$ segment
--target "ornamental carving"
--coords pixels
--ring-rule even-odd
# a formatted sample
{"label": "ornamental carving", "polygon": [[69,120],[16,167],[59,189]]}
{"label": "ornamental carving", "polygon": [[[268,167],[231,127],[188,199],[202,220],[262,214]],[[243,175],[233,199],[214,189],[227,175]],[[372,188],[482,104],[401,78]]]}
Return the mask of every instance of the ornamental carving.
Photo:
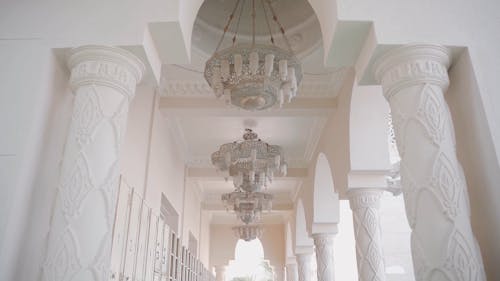
{"label": "ornamental carving", "polygon": [[312,277],[312,272],[311,255],[313,254],[297,254],[296,257],[297,261],[298,275],[298,280],[301,281],[311,281]]}
{"label": "ornamental carving", "polygon": [[[377,75],[383,86],[384,94],[389,101],[395,122],[394,131],[401,152],[401,180],[407,216],[412,232],[412,251],[416,280],[428,280],[437,274],[449,280],[485,280],[481,257],[470,224],[467,188],[463,172],[456,155],[453,124],[443,94],[449,83],[447,72],[450,58],[449,53],[444,47],[428,45],[413,45],[394,50],[380,60],[377,66]],[[442,250],[437,249],[432,245],[436,241],[445,241]],[[437,231],[434,225],[441,224],[441,230]],[[433,215],[420,216],[434,211]],[[423,237],[433,237],[433,241]],[[414,140],[424,140],[417,143]],[[410,149],[416,150],[409,153]]]}
{"label": "ornamental carving", "polygon": [[[71,83],[75,96],[74,108],[63,157],[59,182],[59,190],[52,220],[46,259],[43,270],[44,280],[65,281],[88,278],[89,271],[95,280],[103,281],[108,279],[110,270],[111,238],[117,197],[119,169],[118,167],[120,147],[126,126],[128,108],[130,99],[134,94],[136,84],[142,75],[143,64],[126,51],[114,48],[90,46],[75,49],[68,63],[72,68]],[[85,231],[92,228],[92,240]]]}
{"label": "ornamental carving", "polygon": [[70,83],[72,89],[74,90],[81,86],[91,84],[112,87],[132,98],[135,93],[136,85],[141,81],[145,68],[144,64],[135,56],[124,49],[102,46],[83,46],[72,50],[68,61],[68,65],[71,70]]}
{"label": "ornamental carving", "polygon": [[349,200],[351,208],[353,212],[354,232],[356,241],[356,254],[358,266],[358,276],[360,281],[380,281],[385,280],[385,273],[384,260],[382,252],[380,233],[380,218],[379,213],[381,190],[359,189],[361,190],[349,190]]}
{"label": "ornamental carving", "polygon": [[331,281],[335,280],[334,267],[334,250],[333,246],[334,238],[334,234],[326,233],[320,234],[313,234],[316,255],[317,265],[317,271],[318,281]]}

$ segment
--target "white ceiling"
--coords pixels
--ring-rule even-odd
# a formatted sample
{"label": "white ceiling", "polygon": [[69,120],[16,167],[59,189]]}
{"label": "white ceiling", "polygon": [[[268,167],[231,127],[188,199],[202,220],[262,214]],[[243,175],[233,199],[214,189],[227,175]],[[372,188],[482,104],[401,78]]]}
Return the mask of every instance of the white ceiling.
{"label": "white ceiling", "polygon": [[[268,215],[266,221],[275,222],[282,220],[292,211],[295,197],[306,175],[311,158],[327,119],[336,108],[336,99],[345,79],[346,69],[324,68],[323,63],[323,54],[319,24],[309,4],[304,0],[273,0],[273,5],[290,38],[292,47],[302,62],[304,76],[296,98],[282,108],[259,112],[250,112],[226,106],[222,101],[217,100],[203,77],[204,64],[214,50],[221,33],[221,29],[235,1],[231,0],[206,0],[201,9],[193,33],[192,62],[186,65],[163,65],[160,95],[160,107],[163,114],[169,119],[172,130],[184,152],[188,169],[188,179],[196,185],[203,197],[205,210],[213,213],[213,220],[231,223],[235,216],[223,210],[220,195],[233,190],[232,184],[224,182],[221,175],[216,174],[210,162],[210,156],[222,144],[241,139],[245,128],[252,128],[263,141],[282,146],[285,151],[287,161],[292,171],[288,177],[276,179],[267,191],[275,195],[273,211]],[[240,29],[243,33],[250,33],[248,26]],[[200,169],[212,170],[200,176]],[[248,25],[248,19],[242,19],[241,25]],[[261,15],[260,26],[264,22]]]}

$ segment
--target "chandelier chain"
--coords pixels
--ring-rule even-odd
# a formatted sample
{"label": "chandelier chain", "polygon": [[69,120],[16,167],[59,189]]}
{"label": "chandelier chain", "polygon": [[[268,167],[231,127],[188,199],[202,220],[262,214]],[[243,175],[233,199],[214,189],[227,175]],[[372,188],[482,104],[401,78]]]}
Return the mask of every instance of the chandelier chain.
{"label": "chandelier chain", "polygon": [[270,2],[270,0],[266,0],[267,3],[273,16],[273,19],[279,27],[284,41],[287,46],[289,51],[292,53],[293,53],[293,51],[290,44],[288,39],[285,33],[285,30],[278,18],[275,11]]}
{"label": "chandelier chain", "polygon": [[271,26],[269,22],[268,15],[266,11],[265,4],[264,5],[264,0],[262,0],[260,1],[263,9],[264,16],[268,29],[270,37],[270,40],[273,45],[275,45],[274,38],[273,38]]}
{"label": "chandelier chain", "polygon": [[244,6],[246,2],[246,0],[243,0],[242,3],[240,10],[238,19],[236,24],[236,28],[232,41],[232,46],[234,47],[236,42],[237,36],[239,31],[240,23],[242,16],[244,8]]}
{"label": "chandelier chain", "polygon": [[219,41],[215,51],[216,52],[218,51],[223,41],[231,23],[234,17],[234,14],[241,0],[237,0],[237,1],[227,21],[223,31],[223,34]]}

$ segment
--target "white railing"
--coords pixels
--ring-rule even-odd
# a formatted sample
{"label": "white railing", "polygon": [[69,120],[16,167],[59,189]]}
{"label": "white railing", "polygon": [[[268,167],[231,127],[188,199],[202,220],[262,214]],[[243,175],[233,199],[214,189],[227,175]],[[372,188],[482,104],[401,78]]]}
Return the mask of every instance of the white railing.
{"label": "white railing", "polygon": [[125,181],[121,180],[119,190],[113,231],[110,280],[129,281],[215,281],[213,274],[204,267],[202,263],[183,246],[180,239],[164,222],[158,215],[154,214],[143,199]]}

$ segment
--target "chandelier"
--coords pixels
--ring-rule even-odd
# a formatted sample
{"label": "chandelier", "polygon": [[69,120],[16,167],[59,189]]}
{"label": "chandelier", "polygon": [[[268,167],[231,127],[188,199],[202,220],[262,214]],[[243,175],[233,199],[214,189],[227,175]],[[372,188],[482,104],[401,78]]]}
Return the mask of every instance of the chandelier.
{"label": "chandelier", "polygon": [[236,214],[237,218],[246,224],[254,223],[260,221],[261,217],[261,213],[264,211],[270,211],[272,207],[272,201],[273,197],[272,194],[261,192],[254,192],[234,191],[230,193],[223,194],[221,198],[225,206],[226,210],[233,210]]}
{"label": "chandelier", "polygon": [[[302,78],[302,71],[301,66],[293,51],[285,34],[285,30],[281,24],[269,0],[254,1],[236,0],[235,5],[227,21],[222,35],[214,53],[206,63],[204,74],[205,78],[217,97],[224,97],[225,102],[244,109],[253,111],[266,109],[272,107],[281,107],[284,102],[290,102],[296,95],[298,87]],[[245,2],[250,2],[252,22],[252,38],[251,43],[240,43],[237,39],[241,17],[245,6]],[[270,44],[255,44],[255,27],[257,7],[259,3],[268,28]],[[280,32],[287,47],[287,51],[277,46],[272,32],[271,19],[276,25]],[[232,45],[227,48],[220,50],[226,34],[230,29],[233,34]],[[240,16],[235,16],[236,12]]]}
{"label": "chandelier", "polygon": [[235,141],[231,143],[227,143],[220,146],[219,150],[213,153],[211,157],[212,164],[216,166],[217,170],[223,172],[226,180],[231,176],[234,186],[238,191],[242,190],[247,192],[258,191],[272,181],[275,174],[285,176],[287,171],[287,166],[282,148],[276,145],[270,145],[259,139],[257,134],[250,129],[246,129],[246,133],[243,136],[243,141]]}
{"label": "chandelier", "polygon": [[263,229],[261,226],[257,225],[241,225],[232,228],[235,234],[238,238],[248,242],[261,237],[263,233]]}

